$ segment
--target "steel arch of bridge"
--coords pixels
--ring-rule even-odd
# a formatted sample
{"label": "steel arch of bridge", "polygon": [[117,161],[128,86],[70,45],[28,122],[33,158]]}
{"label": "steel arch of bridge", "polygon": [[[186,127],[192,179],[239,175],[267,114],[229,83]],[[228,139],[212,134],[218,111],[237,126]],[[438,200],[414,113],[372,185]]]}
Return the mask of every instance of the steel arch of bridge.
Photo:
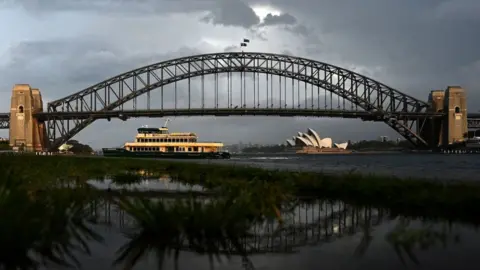
{"label": "steel arch of bridge", "polygon": [[383,121],[407,139],[419,146],[425,146],[426,142],[412,130],[414,121],[410,118],[397,117],[399,113],[423,114],[429,108],[427,103],[405,94],[373,79],[333,65],[303,58],[277,54],[250,52],[227,52],[225,53],[206,54],[184,57],[161,62],[139,68],[108,79],[64,98],[48,103],[47,124],[47,131],[51,144],[51,148],[58,147],[97,119],[93,116],[75,120],[72,127],[69,120],[48,116],[61,112],[67,113],[106,112],[121,108],[123,104],[155,89],[163,86],[180,81],[211,74],[238,72],[262,73],[279,76],[310,84],[324,89],[354,104],[366,112],[377,115],[381,115]]}

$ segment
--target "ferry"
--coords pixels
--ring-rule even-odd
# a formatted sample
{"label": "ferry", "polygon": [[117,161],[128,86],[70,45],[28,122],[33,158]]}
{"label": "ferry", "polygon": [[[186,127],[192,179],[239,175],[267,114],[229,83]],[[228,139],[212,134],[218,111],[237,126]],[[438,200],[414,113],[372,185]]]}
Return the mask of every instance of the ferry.
{"label": "ferry", "polygon": [[122,148],[102,148],[103,156],[110,157],[127,157],[150,158],[167,158],[190,159],[230,159],[230,153],[222,150],[224,144],[220,142],[199,142],[197,134],[190,132],[182,132],[170,133],[167,127],[169,120],[168,118],[163,127],[159,128],[144,126],[137,129],[137,134],[134,142],[126,142]]}

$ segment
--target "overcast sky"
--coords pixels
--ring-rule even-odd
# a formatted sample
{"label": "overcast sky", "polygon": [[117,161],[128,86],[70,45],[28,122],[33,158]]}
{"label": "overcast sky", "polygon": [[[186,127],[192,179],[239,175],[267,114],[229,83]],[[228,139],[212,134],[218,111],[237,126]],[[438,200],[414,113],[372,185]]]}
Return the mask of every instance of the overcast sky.
{"label": "overcast sky", "polygon": [[[310,58],[354,70],[425,101],[431,89],[444,89],[449,85],[459,85],[468,90],[469,112],[480,110],[480,79],[480,0],[294,0],[28,0],[0,0],[0,111],[8,112],[12,86],[17,83],[27,83],[41,89],[45,103],[68,95],[120,73],[152,63],[176,57],[202,53],[234,50],[243,36],[252,40],[247,50],[264,52],[283,53]],[[328,136],[338,142],[349,139],[372,139],[382,135],[397,137],[385,124],[363,122],[359,120],[258,117],[233,117],[216,119],[202,116],[202,118],[175,118],[170,124],[171,130],[196,132],[205,140],[221,140],[231,144],[237,142],[278,143],[309,127],[316,129],[322,138]],[[131,139],[140,125],[161,125],[164,119],[137,119],[124,122],[97,121],[74,138],[97,147],[117,146]],[[2,130],[0,136],[7,136],[7,132]]]}

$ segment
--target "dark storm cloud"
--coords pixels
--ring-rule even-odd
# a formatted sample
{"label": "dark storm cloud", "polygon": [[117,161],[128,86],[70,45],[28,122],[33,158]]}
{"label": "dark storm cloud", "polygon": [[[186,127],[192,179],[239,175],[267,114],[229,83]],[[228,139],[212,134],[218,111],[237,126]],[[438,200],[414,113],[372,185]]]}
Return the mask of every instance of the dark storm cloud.
{"label": "dark storm cloud", "polygon": [[35,87],[40,87],[44,97],[57,99],[73,93],[118,74],[146,65],[183,56],[199,54],[198,50],[186,47],[180,47],[177,51],[163,54],[148,53],[141,55],[130,56],[110,45],[98,40],[80,39],[63,39],[44,41],[29,41],[21,42],[11,48],[6,54],[9,58],[8,63],[0,68],[0,72],[4,75],[0,81],[0,89],[10,89],[13,84],[27,82]]}
{"label": "dark storm cloud", "polygon": [[78,11],[94,11],[108,14],[111,13],[133,14],[143,15],[152,13],[187,12],[208,10],[214,6],[216,0],[177,0],[173,1],[167,0],[40,0],[12,0],[7,3],[11,6],[19,6],[35,14],[42,14],[42,12],[69,11],[73,10]]}
{"label": "dark storm cloud", "polygon": [[480,60],[480,36],[477,31],[480,27],[480,0],[458,0],[444,1],[430,0],[417,1],[377,0],[329,0],[321,1],[299,0],[295,1],[285,0],[276,0],[274,5],[305,21],[306,25],[314,25],[322,37],[323,46],[312,44],[306,44],[309,54],[314,54],[316,50],[339,54],[344,61],[372,67],[378,66],[384,68],[384,76],[380,79],[393,86],[425,100],[429,90],[438,88],[443,89],[448,85],[461,85],[469,89],[469,102],[471,106],[476,102],[480,103],[479,80],[465,77],[465,67],[470,67]]}

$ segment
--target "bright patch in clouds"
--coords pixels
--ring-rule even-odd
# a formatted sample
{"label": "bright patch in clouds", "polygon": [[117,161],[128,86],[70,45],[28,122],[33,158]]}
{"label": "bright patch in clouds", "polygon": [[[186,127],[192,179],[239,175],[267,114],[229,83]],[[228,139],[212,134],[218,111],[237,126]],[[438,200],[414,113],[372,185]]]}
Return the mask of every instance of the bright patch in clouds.
{"label": "bright patch in clouds", "polygon": [[281,11],[277,9],[270,6],[254,6],[252,8],[256,15],[263,21],[265,17],[269,14],[276,16],[277,16],[281,15]]}

